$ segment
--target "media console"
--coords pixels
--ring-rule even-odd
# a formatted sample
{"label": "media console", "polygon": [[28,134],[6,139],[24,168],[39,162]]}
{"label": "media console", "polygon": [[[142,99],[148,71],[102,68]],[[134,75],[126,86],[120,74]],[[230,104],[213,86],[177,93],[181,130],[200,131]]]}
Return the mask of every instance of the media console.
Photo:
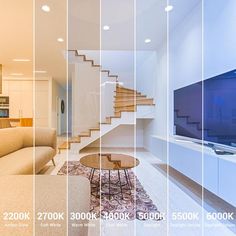
{"label": "media console", "polygon": [[[167,144],[167,138],[156,136],[152,136],[152,141],[150,151],[165,163],[169,165],[199,184],[216,195],[232,205],[236,207],[236,190],[235,186],[236,176],[236,155],[217,155],[214,150],[208,147],[197,144],[190,141],[175,140],[174,137],[169,139]],[[168,158],[166,157],[168,152]]]}

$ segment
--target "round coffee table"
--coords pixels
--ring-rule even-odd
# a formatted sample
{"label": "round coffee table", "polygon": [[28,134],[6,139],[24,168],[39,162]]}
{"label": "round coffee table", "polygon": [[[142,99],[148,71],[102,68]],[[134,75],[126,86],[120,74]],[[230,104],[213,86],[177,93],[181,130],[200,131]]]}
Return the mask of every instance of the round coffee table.
{"label": "round coffee table", "polygon": [[[138,159],[128,155],[120,154],[112,154],[108,153],[102,154],[98,153],[96,154],[90,154],[85,156],[80,159],[80,163],[86,167],[92,168],[90,174],[89,178],[91,183],[96,185],[96,196],[98,196],[99,189],[99,185],[100,183],[102,189],[102,184],[106,185],[107,183],[108,185],[108,192],[109,193],[105,192],[102,194],[108,194],[109,198],[113,195],[121,194],[122,200],[123,198],[123,188],[124,186],[128,186],[130,192],[132,188],[132,184],[129,175],[128,170],[133,168],[139,165],[139,161]],[[101,171],[108,171],[108,182],[99,183],[103,180],[102,179],[101,177],[100,179]],[[111,182],[111,171],[117,171],[118,175],[118,181],[114,183]],[[120,188],[120,191],[115,193],[111,193],[111,186],[113,185],[117,186],[118,184]],[[95,171],[99,171],[99,180],[96,182],[93,181],[93,179]],[[124,171],[124,175],[126,180],[126,183],[122,183],[121,180],[121,176],[120,171]],[[93,195],[94,195],[94,191],[91,191]]]}

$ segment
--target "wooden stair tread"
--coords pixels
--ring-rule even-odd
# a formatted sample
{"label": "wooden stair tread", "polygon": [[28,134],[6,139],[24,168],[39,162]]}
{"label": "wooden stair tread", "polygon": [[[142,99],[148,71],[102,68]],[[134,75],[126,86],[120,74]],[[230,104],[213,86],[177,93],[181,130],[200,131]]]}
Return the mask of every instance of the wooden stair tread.
{"label": "wooden stair tread", "polygon": [[77,136],[82,137],[90,137],[91,136],[90,132],[82,132]]}
{"label": "wooden stair tread", "polygon": [[111,124],[111,118],[110,117],[106,117],[106,121],[100,122],[100,124]]}
{"label": "wooden stair tread", "polygon": [[133,93],[135,92],[118,91],[114,91],[116,92],[116,96],[119,95],[119,96],[122,95],[130,95],[134,96],[134,94],[138,95],[142,95],[141,94],[140,92]]}
{"label": "wooden stair tread", "polygon": [[120,92],[124,92],[131,93],[129,92],[136,93],[139,91],[128,89],[124,89],[117,87],[116,86],[116,91]]}
{"label": "wooden stair tread", "polygon": [[114,114],[117,118],[118,116],[121,117],[121,112],[116,112],[115,110]]}
{"label": "wooden stair tread", "polygon": [[124,87],[118,85],[117,88],[117,90],[119,90],[132,91],[137,92],[137,90],[132,89]]}
{"label": "wooden stair tread", "polygon": [[151,103],[149,104],[122,104],[124,105],[120,104],[114,106],[115,109],[118,108],[132,107],[141,106],[153,106],[156,104]]}
{"label": "wooden stair tread", "polygon": [[121,116],[119,115],[113,115],[115,116],[110,116],[110,118],[121,118]]}
{"label": "wooden stair tread", "polygon": [[80,143],[81,139],[80,141],[80,137],[72,137],[69,141],[69,143]]}
{"label": "wooden stair tread", "polygon": [[94,128],[90,128],[89,130],[94,131],[100,131],[100,127],[92,127]]}
{"label": "wooden stair tread", "polygon": [[115,107],[118,106],[138,105],[152,105],[153,103],[153,99],[141,99],[137,100],[132,100],[126,101],[128,100],[120,101],[115,101]]}
{"label": "wooden stair tread", "polygon": [[136,106],[128,106],[124,107],[119,107],[115,108],[116,113],[117,112],[128,111],[134,111],[132,112],[136,111]]}
{"label": "wooden stair tread", "polygon": [[60,145],[59,145],[58,149],[61,150],[65,150],[70,148],[70,144],[66,141],[64,142]]}
{"label": "wooden stair tread", "polygon": [[136,99],[134,98],[139,99],[140,98],[141,99],[146,98],[146,95],[136,94],[137,95],[129,94],[120,94],[113,97],[116,99]]}
{"label": "wooden stair tread", "polygon": [[119,97],[115,96],[114,97],[116,102],[130,101],[139,100],[152,99],[154,98],[148,98],[145,96],[126,96],[128,97],[124,96],[117,96]]}
{"label": "wooden stair tread", "polygon": [[100,122],[100,124],[111,124],[111,122]]}

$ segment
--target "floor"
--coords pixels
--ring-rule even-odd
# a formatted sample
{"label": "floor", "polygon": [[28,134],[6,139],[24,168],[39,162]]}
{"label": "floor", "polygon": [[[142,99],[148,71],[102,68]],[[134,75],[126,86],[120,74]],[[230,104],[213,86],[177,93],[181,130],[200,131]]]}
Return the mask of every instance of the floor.
{"label": "floor", "polygon": [[[201,201],[197,201],[178,184],[170,178],[168,179],[163,171],[155,167],[155,165],[163,164],[159,159],[143,149],[138,149],[135,156],[140,160],[140,164],[134,171],[150,197],[158,208],[160,212],[165,214],[165,219],[161,221],[148,220],[144,221],[137,220],[133,221],[117,221],[107,220],[92,222],[91,223],[97,226],[89,228],[89,236],[95,236],[99,235],[108,236],[125,236],[134,235],[141,236],[145,235],[152,236],[160,235],[167,236],[182,236],[186,235],[191,236],[201,235],[208,236],[230,236],[236,234],[236,225],[229,221],[206,220],[206,217],[209,212],[216,212],[212,207],[206,207],[202,208]],[[53,167],[51,163],[46,166],[42,173],[47,174],[56,175],[58,171],[62,166],[66,160],[79,160],[80,158],[88,153],[97,152],[93,149],[87,149],[79,154],[76,154],[63,152],[55,157],[56,167]],[[106,149],[102,152],[113,152],[134,155],[133,149]]]}

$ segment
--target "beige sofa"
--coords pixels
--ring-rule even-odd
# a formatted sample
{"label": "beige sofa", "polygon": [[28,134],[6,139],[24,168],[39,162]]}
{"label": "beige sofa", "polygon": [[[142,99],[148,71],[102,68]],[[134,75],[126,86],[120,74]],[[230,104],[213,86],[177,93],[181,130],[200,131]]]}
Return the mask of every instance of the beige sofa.
{"label": "beige sofa", "polygon": [[55,165],[53,158],[56,153],[56,131],[53,129],[43,128],[22,127],[10,128],[0,129],[0,175],[14,175],[37,174],[46,165],[51,159]]}

